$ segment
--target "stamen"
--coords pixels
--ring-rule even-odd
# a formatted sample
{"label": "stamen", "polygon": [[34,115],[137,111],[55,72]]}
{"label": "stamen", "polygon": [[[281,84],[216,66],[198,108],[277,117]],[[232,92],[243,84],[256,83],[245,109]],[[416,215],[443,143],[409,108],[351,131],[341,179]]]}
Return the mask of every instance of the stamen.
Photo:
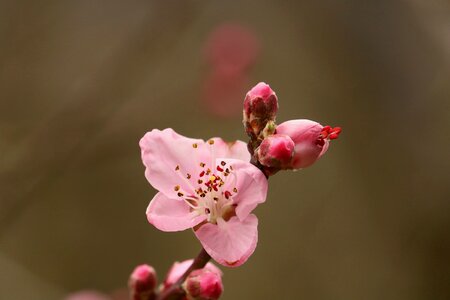
{"label": "stamen", "polygon": [[[320,136],[325,139],[327,138],[331,140],[336,139],[337,139],[342,130],[340,127],[336,127],[332,128],[333,127],[326,125],[328,126],[324,126],[321,132]],[[320,138],[319,140],[319,145],[320,143]]]}

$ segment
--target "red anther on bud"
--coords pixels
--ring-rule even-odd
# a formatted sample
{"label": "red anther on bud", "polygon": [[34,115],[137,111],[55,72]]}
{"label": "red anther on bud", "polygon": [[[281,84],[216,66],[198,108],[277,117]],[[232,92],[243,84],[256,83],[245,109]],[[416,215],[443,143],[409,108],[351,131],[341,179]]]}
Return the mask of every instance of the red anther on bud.
{"label": "red anther on bud", "polygon": [[281,169],[288,169],[290,166],[292,158],[293,158],[295,145],[291,138],[287,135],[275,134],[264,139],[257,150],[256,155],[259,162],[264,166],[272,168]]}
{"label": "red anther on bud", "polygon": [[243,121],[247,134],[253,139],[257,138],[263,130],[269,121],[274,121],[278,110],[278,100],[274,91],[265,82],[260,82],[248,92],[244,100]]}
{"label": "red anther on bud", "polygon": [[337,139],[341,131],[342,131],[340,127],[336,127],[332,128],[328,125],[322,128],[321,135],[323,138],[329,138],[330,140]]}
{"label": "red anther on bud", "polygon": [[323,126],[320,124],[310,120],[303,119],[299,120],[291,120],[278,125],[276,129],[277,134],[284,134],[289,136],[295,144],[294,155],[289,167],[291,169],[298,169],[307,167],[311,165],[321,157],[327,150],[329,146],[329,141],[338,138],[341,131],[340,127]]}
{"label": "red anther on bud", "polygon": [[136,267],[132,273],[129,279],[128,283],[130,291],[130,299],[135,300],[147,300],[154,299],[154,290],[156,286],[157,282],[156,273],[154,269],[148,265],[144,264]]}
{"label": "red anther on bud", "polygon": [[214,300],[218,299],[222,295],[223,289],[221,274],[211,271],[207,269],[200,269],[192,272],[187,278],[183,285],[184,290],[186,291],[187,297],[190,300]]}

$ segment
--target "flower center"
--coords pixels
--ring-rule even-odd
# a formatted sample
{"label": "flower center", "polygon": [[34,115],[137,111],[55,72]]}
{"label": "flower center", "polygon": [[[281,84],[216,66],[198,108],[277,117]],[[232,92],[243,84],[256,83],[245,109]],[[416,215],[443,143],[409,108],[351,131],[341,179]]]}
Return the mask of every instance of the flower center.
{"label": "flower center", "polygon": [[[233,202],[233,197],[238,191],[235,186],[230,190],[224,187],[233,187],[236,182],[236,176],[232,166],[223,161],[216,165],[213,146],[215,140],[209,140],[211,159],[209,166],[204,162],[199,162],[200,171],[196,174],[181,174],[180,166],[176,166],[175,169],[187,184],[191,187],[195,194],[185,192],[181,190],[180,185],[176,185],[174,189],[178,197],[182,198],[190,207],[192,211],[200,215],[206,215],[209,223],[217,223],[217,219],[221,218],[227,221],[234,213],[236,205]],[[193,148],[197,148],[198,144],[193,144]]]}

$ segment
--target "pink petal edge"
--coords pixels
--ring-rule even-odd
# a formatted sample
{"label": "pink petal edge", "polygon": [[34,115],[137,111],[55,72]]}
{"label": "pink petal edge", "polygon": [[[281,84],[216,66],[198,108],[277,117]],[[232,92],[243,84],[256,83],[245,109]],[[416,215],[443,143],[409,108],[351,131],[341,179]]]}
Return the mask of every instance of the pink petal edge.
{"label": "pink petal edge", "polygon": [[226,222],[220,219],[218,224],[207,223],[201,226],[195,233],[204,248],[211,257],[220,264],[229,267],[237,267],[245,263],[254,251],[256,247],[258,239],[258,233],[257,228],[258,224],[258,220],[256,216],[251,213],[242,223],[237,217],[233,217]]}

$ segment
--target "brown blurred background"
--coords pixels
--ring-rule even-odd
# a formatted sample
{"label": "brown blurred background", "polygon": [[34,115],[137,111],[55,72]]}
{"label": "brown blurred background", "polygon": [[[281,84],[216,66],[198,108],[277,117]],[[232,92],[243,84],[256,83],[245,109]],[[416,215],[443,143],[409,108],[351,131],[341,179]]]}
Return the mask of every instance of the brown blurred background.
{"label": "brown blurred background", "polygon": [[203,84],[211,67],[204,58],[204,44],[213,29],[225,22],[236,22],[252,30],[260,42],[260,54],[248,72],[248,89],[261,80],[270,84],[280,98],[279,122],[296,118],[308,118],[343,128],[342,138],[332,143],[329,152],[313,167],[297,172],[285,172],[271,178],[268,201],[258,209],[260,242],[253,257],[239,269],[224,269],[225,299],[450,299],[450,3],[444,0],[314,1],[29,1],[0,1],[0,300],[63,299],[66,294],[87,288],[107,292],[126,286],[127,276],[135,265],[146,262],[156,267],[161,278],[173,261],[194,257],[201,246],[190,231],[172,234],[159,232],[146,222],[145,209],[155,192],[146,182],[137,141],[149,129],[171,127],[185,136],[204,138],[219,136],[229,139],[245,139],[239,112],[226,118],[214,115],[201,101]]}

